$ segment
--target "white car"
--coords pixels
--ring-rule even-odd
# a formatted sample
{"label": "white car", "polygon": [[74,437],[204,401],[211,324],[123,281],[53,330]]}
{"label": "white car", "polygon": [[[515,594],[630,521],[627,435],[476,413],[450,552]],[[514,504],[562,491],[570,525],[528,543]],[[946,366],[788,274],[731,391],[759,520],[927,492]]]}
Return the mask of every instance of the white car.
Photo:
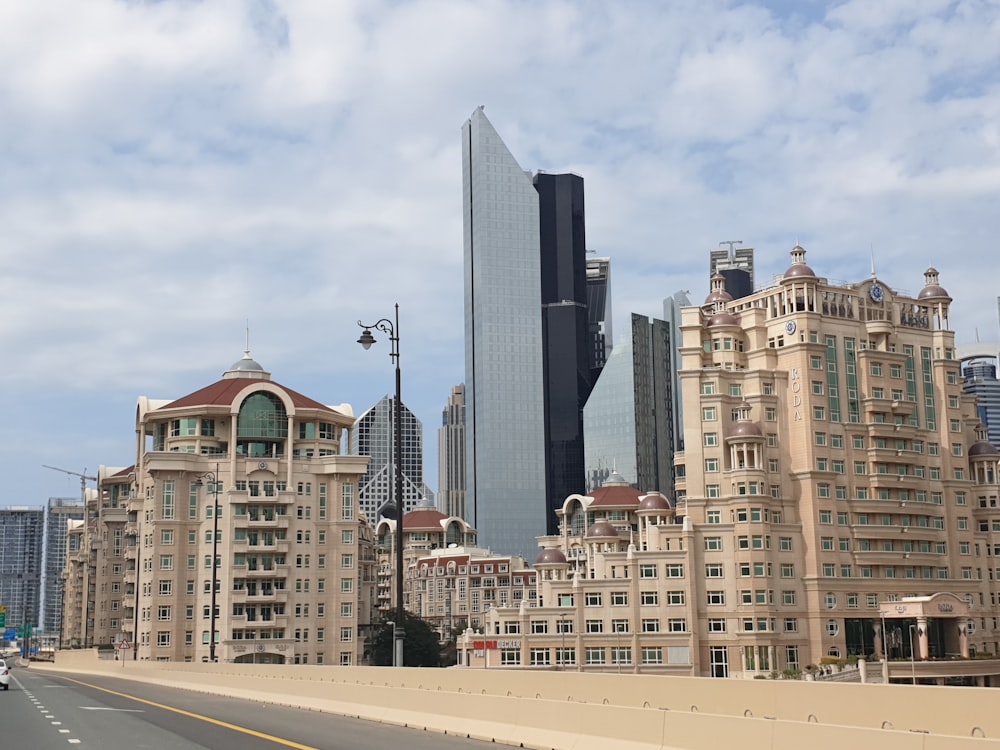
{"label": "white car", "polygon": [[0,658],[0,684],[3,690],[8,690],[10,681],[10,671],[5,661]]}

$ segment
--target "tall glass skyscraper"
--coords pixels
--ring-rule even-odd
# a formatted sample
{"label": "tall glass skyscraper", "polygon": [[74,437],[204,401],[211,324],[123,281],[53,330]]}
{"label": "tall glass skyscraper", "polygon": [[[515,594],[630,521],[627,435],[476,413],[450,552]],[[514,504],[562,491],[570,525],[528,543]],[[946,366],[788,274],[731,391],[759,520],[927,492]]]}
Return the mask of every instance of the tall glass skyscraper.
{"label": "tall glass skyscraper", "polygon": [[519,166],[480,107],[462,127],[464,230],[464,285],[466,388],[466,480],[468,520],[478,531],[480,544],[508,554],[531,557],[537,549],[536,536],[547,533],[545,421],[539,205],[539,195],[530,175]]}

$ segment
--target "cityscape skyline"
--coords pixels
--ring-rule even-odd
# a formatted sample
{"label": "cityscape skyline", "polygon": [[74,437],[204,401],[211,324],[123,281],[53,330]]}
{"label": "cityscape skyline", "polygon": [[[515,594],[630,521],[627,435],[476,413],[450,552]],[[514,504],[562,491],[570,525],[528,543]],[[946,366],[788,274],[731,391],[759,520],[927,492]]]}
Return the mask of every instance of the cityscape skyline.
{"label": "cityscape skyline", "polygon": [[[627,324],[631,313],[660,317],[663,298],[685,289],[696,302],[706,295],[705,254],[737,236],[755,249],[755,285],[764,286],[787,266],[787,249],[797,242],[827,258],[830,280],[865,277],[872,264],[887,278],[914,279],[934,260],[956,301],[951,320],[958,344],[998,340],[995,281],[981,267],[1000,225],[994,206],[1000,171],[995,110],[1000,79],[997,9],[987,4],[914,9],[860,2],[716,4],[442,7],[417,2],[360,8],[97,3],[101,13],[37,2],[8,9],[0,29],[5,144],[0,160],[0,217],[6,232],[0,251],[0,347],[9,412],[0,439],[11,468],[2,505],[43,506],[47,498],[77,494],[78,480],[43,469],[43,463],[94,475],[98,466],[131,463],[135,397],[181,395],[218,376],[251,333],[254,354],[300,392],[359,411],[392,389],[391,363],[357,347],[355,321],[388,314],[400,303],[403,399],[427,428],[435,423],[453,385],[462,382],[461,201],[457,125],[480,103],[523,164],[586,175],[589,246],[614,261],[613,319]],[[425,474],[436,490],[436,441],[425,433]]]}

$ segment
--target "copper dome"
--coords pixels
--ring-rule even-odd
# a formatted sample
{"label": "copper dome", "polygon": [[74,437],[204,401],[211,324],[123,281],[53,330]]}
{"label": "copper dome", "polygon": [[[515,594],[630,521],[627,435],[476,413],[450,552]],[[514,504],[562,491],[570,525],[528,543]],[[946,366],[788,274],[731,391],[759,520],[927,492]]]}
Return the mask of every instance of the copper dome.
{"label": "copper dome", "polygon": [[980,441],[970,445],[968,452],[969,457],[995,456],[1000,455],[1000,451],[992,443],[985,441]]}
{"label": "copper dome", "polygon": [[739,325],[739,319],[727,311],[721,311],[711,316],[708,321],[708,327],[727,325]]}
{"label": "copper dome", "polygon": [[638,507],[638,512],[647,511],[668,511],[673,509],[670,501],[664,494],[657,492],[652,492],[642,497]]}
{"label": "copper dome", "polygon": [[598,521],[589,528],[586,534],[586,538],[619,538],[619,534],[616,528],[610,523],[606,521]]}
{"label": "copper dome", "polygon": [[547,565],[566,564],[567,560],[564,554],[561,550],[553,548],[549,548],[541,551],[535,562],[535,566],[542,565]]}

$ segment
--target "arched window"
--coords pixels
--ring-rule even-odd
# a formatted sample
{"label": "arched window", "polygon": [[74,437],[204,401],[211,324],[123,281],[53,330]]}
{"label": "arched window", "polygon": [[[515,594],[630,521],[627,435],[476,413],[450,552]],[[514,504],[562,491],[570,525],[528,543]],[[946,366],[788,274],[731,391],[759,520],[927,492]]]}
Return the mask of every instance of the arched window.
{"label": "arched window", "polygon": [[570,529],[570,534],[574,536],[583,536],[587,529],[586,518],[586,513],[582,505],[578,502],[573,502],[570,507],[569,515]]}
{"label": "arched window", "polygon": [[241,405],[237,423],[237,454],[253,457],[269,457],[283,455],[282,443],[287,439],[287,413],[281,400],[274,394],[267,392],[257,392],[247,397]]}

